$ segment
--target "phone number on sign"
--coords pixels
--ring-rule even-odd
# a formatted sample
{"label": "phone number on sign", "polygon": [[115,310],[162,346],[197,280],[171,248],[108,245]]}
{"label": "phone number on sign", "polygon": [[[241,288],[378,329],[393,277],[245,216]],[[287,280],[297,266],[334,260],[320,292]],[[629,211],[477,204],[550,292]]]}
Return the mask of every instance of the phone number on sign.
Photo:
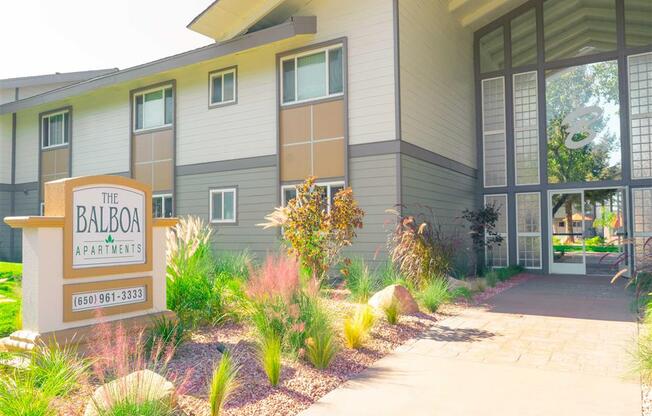
{"label": "phone number on sign", "polygon": [[94,292],[77,293],[72,295],[72,311],[78,311],[130,304],[145,302],[147,295],[145,286],[139,286],[137,287],[123,288],[117,289],[105,290]]}

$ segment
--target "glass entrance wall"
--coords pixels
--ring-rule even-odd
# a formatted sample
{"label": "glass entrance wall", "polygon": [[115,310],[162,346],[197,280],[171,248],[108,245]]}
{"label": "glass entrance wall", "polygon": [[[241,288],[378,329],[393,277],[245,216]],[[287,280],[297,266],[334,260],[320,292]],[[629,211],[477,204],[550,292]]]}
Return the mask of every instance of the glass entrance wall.
{"label": "glass entrance wall", "polygon": [[[477,76],[478,168],[486,202],[499,195],[508,201],[507,234],[509,238],[507,257],[510,265],[520,261],[519,254],[532,253],[532,239],[523,238],[517,201],[520,195],[539,194],[541,266],[546,273],[550,268],[553,237],[562,237],[550,225],[551,191],[579,191],[584,201],[574,207],[578,218],[592,215],[615,201],[611,199],[600,201],[582,192],[586,189],[618,189],[623,220],[627,220],[634,208],[622,208],[639,189],[650,186],[652,178],[652,23],[652,0],[531,0],[476,32],[474,50]],[[582,235],[572,236],[576,240],[592,238],[612,231],[599,228],[587,220],[581,220]],[[629,241],[633,230],[623,228],[618,231],[620,241]],[[630,261],[625,250],[619,250],[617,256],[624,265]],[[587,259],[587,274],[593,269]]]}

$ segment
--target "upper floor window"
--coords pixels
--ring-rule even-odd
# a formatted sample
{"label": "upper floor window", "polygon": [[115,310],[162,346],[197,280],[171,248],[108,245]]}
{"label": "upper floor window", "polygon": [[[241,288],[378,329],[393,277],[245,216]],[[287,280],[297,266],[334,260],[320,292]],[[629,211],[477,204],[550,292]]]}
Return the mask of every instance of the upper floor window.
{"label": "upper floor window", "polygon": [[343,49],[341,45],[314,51],[312,51],[281,59],[282,104],[288,104],[307,101],[339,95],[343,94]]}
{"label": "upper floor window", "polygon": [[218,106],[235,103],[237,99],[237,95],[236,80],[237,72],[235,67],[226,69],[211,73],[209,77],[210,81],[209,90],[210,88],[210,97],[209,106]]}
{"label": "upper floor window", "polygon": [[42,148],[49,148],[66,145],[69,143],[70,133],[70,112],[66,110],[61,112],[53,113],[42,117]]}
{"label": "upper floor window", "polygon": [[133,130],[138,131],[162,127],[171,126],[173,121],[173,91],[171,86],[167,86],[139,93],[134,96],[135,125]]}

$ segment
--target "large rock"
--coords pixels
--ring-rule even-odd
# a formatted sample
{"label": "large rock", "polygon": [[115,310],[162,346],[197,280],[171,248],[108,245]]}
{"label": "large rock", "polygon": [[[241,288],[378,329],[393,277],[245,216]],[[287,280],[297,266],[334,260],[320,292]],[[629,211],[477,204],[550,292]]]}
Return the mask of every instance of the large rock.
{"label": "large rock", "polygon": [[84,415],[87,416],[98,416],[97,407],[104,411],[111,409],[113,403],[123,402],[125,398],[132,398],[138,403],[157,400],[167,400],[171,402],[174,398],[175,389],[173,384],[155,372],[148,370],[141,370],[115,380],[108,383],[96,389],[92,397],[87,404]]}
{"label": "large rock", "polygon": [[392,301],[396,301],[400,306],[402,314],[412,314],[418,312],[419,308],[416,302],[408,290],[404,287],[400,285],[395,284],[387,287],[374,295],[369,299],[368,304],[377,309],[381,310],[388,306]]}

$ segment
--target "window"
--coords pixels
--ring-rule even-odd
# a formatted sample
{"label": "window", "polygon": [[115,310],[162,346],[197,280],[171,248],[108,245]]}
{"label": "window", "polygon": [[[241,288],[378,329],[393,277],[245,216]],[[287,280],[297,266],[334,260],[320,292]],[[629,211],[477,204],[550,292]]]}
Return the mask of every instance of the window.
{"label": "window", "polygon": [[625,2],[625,30],[627,47],[639,47],[652,45],[652,20],[652,2],[644,0],[630,0]]}
{"label": "window", "polygon": [[504,35],[503,28],[502,26],[482,36],[479,41],[480,55],[480,68],[482,73],[496,71],[504,69]]}
{"label": "window", "polygon": [[237,99],[237,91],[236,82],[237,72],[235,67],[211,73],[209,77],[210,81],[209,90],[210,90],[209,103],[210,106],[220,106],[235,103]]}
{"label": "window", "polygon": [[635,264],[635,268],[643,268],[646,264],[646,260],[652,256],[652,229],[652,188],[640,188],[632,190],[633,200],[633,208],[634,225],[633,230],[634,242]]}
{"label": "window", "polygon": [[495,244],[490,248],[486,247],[485,254],[486,260],[486,264],[491,267],[509,267],[508,233],[507,202],[507,197],[506,193],[501,195],[485,195],[484,200],[485,206],[493,206],[499,211],[500,215],[496,223],[495,232],[499,234],[504,240],[499,244],[501,245]]}
{"label": "window", "polygon": [[153,195],[153,214],[154,218],[170,218],[173,216],[172,201],[173,201],[172,196],[173,195],[168,194],[164,195]]}
{"label": "window", "polygon": [[70,133],[70,111],[63,111],[43,116],[42,119],[42,148],[49,148],[66,145],[69,143]]}
{"label": "window", "polygon": [[236,188],[228,188],[226,189],[214,189],[210,190],[210,221],[213,223],[236,223],[236,198],[237,192]]}
{"label": "window", "polygon": [[540,203],[540,193],[518,193],[516,197],[517,229],[517,256],[518,264],[526,268],[533,268],[537,269],[542,267],[541,240]]}
{"label": "window", "polygon": [[482,80],[482,103],[483,143],[484,165],[484,183],[485,187],[507,186],[506,132],[505,125],[505,98],[504,77],[499,77],[495,78]]}
{"label": "window", "polygon": [[525,65],[536,64],[537,58],[537,37],[536,32],[537,26],[535,8],[530,10],[514,18],[511,22],[511,57],[512,67],[517,67]]}
{"label": "window", "polygon": [[134,101],[135,123],[134,130],[137,131],[169,126],[173,123],[173,96],[172,87],[168,86],[140,93],[134,96]]}
{"label": "window", "polygon": [[633,179],[639,179],[652,178],[652,53],[628,56],[629,90],[631,153],[631,167]]}
{"label": "window", "polygon": [[283,59],[281,63],[282,103],[287,104],[306,101],[340,95],[343,93],[343,50],[342,45],[317,51],[313,51]]}
{"label": "window", "polygon": [[513,74],[513,92],[514,136],[516,181],[516,185],[539,184],[539,144],[538,121],[538,106],[537,71]]}
{"label": "window", "polygon": [[[317,183],[316,187],[322,191],[325,196],[328,203],[327,209],[329,210],[333,203],[335,195],[344,188],[344,182],[334,182],[332,183]],[[296,198],[297,194],[296,185],[286,185],[282,187],[282,205],[284,206],[292,199]]]}

